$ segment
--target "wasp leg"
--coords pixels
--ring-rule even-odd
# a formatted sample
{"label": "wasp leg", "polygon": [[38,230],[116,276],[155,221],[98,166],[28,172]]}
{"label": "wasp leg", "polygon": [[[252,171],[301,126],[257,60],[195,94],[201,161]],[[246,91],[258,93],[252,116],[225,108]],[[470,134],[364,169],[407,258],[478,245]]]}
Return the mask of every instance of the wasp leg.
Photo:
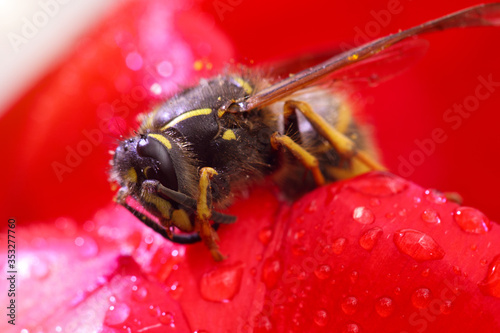
{"label": "wasp leg", "polygon": [[[175,191],[168,188],[163,185],[157,181],[151,180],[147,180],[143,182],[143,186],[145,185],[153,187],[156,192],[161,196],[167,199],[170,199],[185,207],[194,212],[197,208],[197,201],[194,199],[180,192]],[[211,220],[217,223],[224,224],[232,224],[237,220],[236,216],[229,215],[218,212],[212,211],[212,215]]]}
{"label": "wasp leg", "polygon": [[[313,111],[309,104],[304,102],[290,100],[285,102],[284,108],[285,110],[285,114],[289,114],[293,110],[299,110],[304,115],[319,134],[326,139],[337,152],[341,156],[351,161],[354,167],[353,169],[362,169],[363,165],[370,170],[385,170],[387,169],[372,158],[365,152],[357,149],[356,145],[353,141],[327,122],[319,115]],[[349,172],[341,178],[349,178],[349,175],[356,172]]]}
{"label": "wasp leg", "polygon": [[[123,202],[124,203],[119,203],[147,226],[165,238],[175,243],[182,244],[193,244],[201,241],[201,238],[198,233],[182,234],[178,234],[172,233],[168,230],[156,222],[128,204]],[[212,225],[213,229],[218,230],[219,224],[215,223]]]}
{"label": "wasp leg", "polygon": [[306,168],[312,172],[315,183],[319,186],[325,184],[325,179],[319,167],[319,163],[316,157],[311,154],[298,144],[289,137],[285,135],[282,135],[276,132],[271,137],[271,144],[273,148],[277,150],[280,147],[284,147],[290,151],[304,166]]}
{"label": "wasp leg", "polygon": [[212,203],[210,179],[218,173],[213,168],[205,167],[200,170],[199,193],[197,204],[195,227],[199,233],[201,238],[210,251],[215,261],[223,261],[225,258],[220,252],[217,244],[218,236],[210,223],[212,216]]}

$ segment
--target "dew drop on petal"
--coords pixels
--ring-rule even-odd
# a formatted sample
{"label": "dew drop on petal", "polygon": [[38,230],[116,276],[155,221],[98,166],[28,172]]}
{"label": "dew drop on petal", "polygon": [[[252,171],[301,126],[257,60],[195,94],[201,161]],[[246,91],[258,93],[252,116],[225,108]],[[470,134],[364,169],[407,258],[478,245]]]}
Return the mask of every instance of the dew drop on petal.
{"label": "dew drop on petal", "polygon": [[444,300],[440,305],[440,312],[445,315],[447,315],[451,313],[453,309],[453,302],[450,300]]}
{"label": "dew drop on petal", "polygon": [[320,265],[315,269],[314,273],[318,279],[323,280],[329,278],[331,274],[331,268],[329,265],[323,264],[324,265]]}
{"label": "dew drop on petal", "polygon": [[148,292],[147,288],[143,287],[134,286],[132,289],[132,296],[134,300],[139,301],[144,301],[148,294]]}
{"label": "dew drop on petal", "polygon": [[360,327],[355,323],[350,323],[346,325],[345,325],[342,330],[342,333],[359,333],[360,331]]}
{"label": "dew drop on petal", "polygon": [[115,326],[123,324],[128,318],[130,314],[131,310],[129,306],[127,304],[123,303],[115,303],[109,307],[105,315],[104,321],[104,325],[105,324],[109,326]]}
{"label": "dew drop on petal", "polygon": [[265,227],[259,231],[258,237],[260,242],[264,245],[270,244],[269,243],[272,237],[272,229],[269,227]]}
{"label": "dew drop on petal", "polygon": [[381,197],[391,196],[400,193],[406,189],[409,185],[404,180],[395,176],[388,174],[379,173],[377,174],[370,174],[363,177],[359,178],[354,181],[350,182],[349,187],[361,193],[372,196]]}
{"label": "dew drop on petal", "polygon": [[216,269],[204,274],[201,279],[200,286],[200,291],[202,296],[205,300],[219,302],[227,302],[233,298],[239,291],[243,274],[243,268],[241,263],[237,263],[229,266],[218,267]]}
{"label": "dew drop on petal", "polygon": [[159,306],[157,305],[150,305],[148,308],[148,312],[150,316],[155,317],[159,317],[161,313],[161,310]]}
{"label": "dew drop on petal", "polygon": [[483,294],[488,295],[495,297],[500,298],[500,255],[496,255],[493,259],[489,266],[487,274],[484,280],[479,283],[479,287]]}
{"label": "dew drop on petal", "polygon": [[437,204],[443,204],[447,202],[445,195],[434,189],[426,189],[424,193],[424,197],[425,197],[427,201]]}
{"label": "dew drop on petal", "polygon": [[358,300],[357,298],[353,296],[349,296],[349,297],[344,298],[341,303],[341,308],[343,312],[347,315],[351,315],[355,313],[357,311],[358,307]]}
{"label": "dew drop on petal", "polygon": [[375,218],[375,217],[372,211],[368,208],[362,206],[354,209],[353,214],[353,219],[357,222],[363,224],[369,224],[374,222]]}
{"label": "dew drop on petal", "polygon": [[337,238],[331,245],[331,247],[329,250],[333,253],[337,255],[340,255],[344,250],[347,244],[347,239],[342,237],[341,238]]}
{"label": "dew drop on petal", "polygon": [[421,216],[422,220],[428,223],[434,224],[438,224],[441,223],[441,219],[438,213],[438,212],[433,209],[427,209],[423,211]]}
{"label": "dew drop on petal", "polygon": [[443,258],[445,254],[444,250],[436,242],[432,237],[420,231],[411,229],[403,229],[398,231],[394,235],[393,240],[396,246],[401,253],[408,255],[417,261],[438,260]]}
{"label": "dew drop on petal", "polygon": [[363,233],[360,238],[359,241],[360,246],[364,249],[368,251],[371,251],[374,247],[382,234],[382,229],[378,227],[377,227],[370,229]]}
{"label": "dew drop on petal", "polygon": [[388,297],[382,297],[377,300],[375,304],[375,309],[377,313],[380,317],[385,318],[389,316],[393,313],[394,309],[394,304],[392,299]]}
{"label": "dew drop on petal", "polygon": [[425,288],[418,288],[412,293],[411,298],[412,303],[414,307],[421,309],[426,308],[429,304],[431,300],[431,292],[429,289]]}
{"label": "dew drop on petal", "polygon": [[325,327],[328,322],[328,313],[324,310],[317,310],[314,316],[314,320],[315,324],[321,327]]}
{"label": "dew drop on petal", "polygon": [[268,288],[272,288],[276,285],[279,280],[281,276],[282,268],[283,266],[280,260],[276,257],[271,257],[266,259],[263,265],[262,270],[262,274],[261,279]]}
{"label": "dew drop on petal", "polygon": [[174,328],[175,326],[174,315],[170,312],[162,312],[159,317],[159,322],[165,326],[170,326],[168,327]]}
{"label": "dew drop on petal", "polygon": [[453,213],[454,219],[460,227],[463,230],[470,233],[481,234],[487,233],[491,228],[491,222],[483,213],[476,209],[471,207],[462,207],[457,208]]}

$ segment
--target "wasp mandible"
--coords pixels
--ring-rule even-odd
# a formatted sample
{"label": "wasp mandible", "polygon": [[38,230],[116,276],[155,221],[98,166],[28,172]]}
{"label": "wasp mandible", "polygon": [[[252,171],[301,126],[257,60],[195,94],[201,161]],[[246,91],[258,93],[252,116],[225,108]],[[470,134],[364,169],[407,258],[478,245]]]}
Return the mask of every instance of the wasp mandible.
{"label": "wasp mandible", "polygon": [[[373,170],[384,170],[371,148],[371,140],[354,118],[348,105],[330,89],[320,85],[320,81],[346,68],[377,57],[411,37],[425,33],[459,27],[500,25],[500,2],[472,7],[371,42],[335,56],[321,63],[275,83],[258,75],[231,73],[223,74],[207,80],[202,80],[199,85],[185,90],[165,102],[144,117],[137,135],[120,142],[112,160],[111,180],[121,185],[116,200],[147,225],[171,241],[188,244],[203,240],[215,260],[224,259],[217,244],[218,238],[216,231],[220,224],[234,223],[237,217],[222,213],[244,190],[270,176],[290,198],[330,181],[349,178]],[[141,206],[142,210],[130,203],[130,197]],[[183,233],[174,233],[175,227]]]}

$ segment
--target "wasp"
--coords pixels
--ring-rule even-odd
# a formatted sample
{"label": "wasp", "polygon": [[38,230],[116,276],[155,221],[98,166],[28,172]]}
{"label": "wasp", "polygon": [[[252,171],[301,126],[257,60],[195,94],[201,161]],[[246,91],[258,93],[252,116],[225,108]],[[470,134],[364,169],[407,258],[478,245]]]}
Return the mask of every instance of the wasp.
{"label": "wasp", "polygon": [[291,198],[328,182],[349,178],[373,170],[385,170],[384,166],[379,163],[369,137],[353,116],[348,104],[337,94],[321,82],[350,67],[366,63],[368,59],[375,60],[416,35],[456,27],[496,25],[500,18],[500,2],[473,7],[439,18],[338,54],[314,66],[276,82],[256,75],[231,72],[201,81],[198,85],[183,91],[160,105],[149,114],[144,115],[137,134],[120,142],[113,155],[110,179],[120,185],[116,200],[144,223],[171,241],[185,244],[203,241],[216,261],[225,259],[218,247],[217,229],[221,224],[235,223],[236,217],[221,212],[248,188],[270,177]]}

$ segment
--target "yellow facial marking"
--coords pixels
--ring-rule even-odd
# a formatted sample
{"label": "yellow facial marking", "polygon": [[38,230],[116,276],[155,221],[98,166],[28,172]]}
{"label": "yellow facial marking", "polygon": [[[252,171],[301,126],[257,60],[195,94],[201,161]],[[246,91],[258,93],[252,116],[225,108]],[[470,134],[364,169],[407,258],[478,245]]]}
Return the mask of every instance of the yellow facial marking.
{"label": "yellow facial marking", "polygon": [[212,113],[212,109],[208,108],[203,108],[205,109],[199,109],[190,111],[183,114],[175,118],[163,127],[160,129],[163,131],[173,126],[182,121],[190,118],[196,116],[204,115],[208,115]]}
{"label": "yellow facial marking", "polygon": [[236,137],[233,131],[231,130],[227,130],[223,133],[222,138],[225,140],[236,140]]}
{"label": "yellow facial marking", "polygon": [[162,198],[148,192],[143,192],[142,195],[143,199],[147,202],[154,205],[158,210],[162,216],[162,217],[166,219],[170,219],[172,207],[170,203]]}
{"label": "yellow facial marking", "polygon": [[137,174],[135,168],[132,167],[127,170],[126,179],[128,181],[132,183],[137,183]]}
{"label": "yellow facial marking", "polygon": [[221,118],[225,113],[225,111],[223,110],[218,110],[218,117]]}
{"label": "yellow facial marking", "polygon": [[244,90],[247,94],[251,94],[253,91],[253,87],[247,82],[241,78],[239,77],[234,77],[234,79]]}
{"label": "yellow facial marking", "polygon": [[187,213],[187,212],[182,209],[178,209],[173,211],[172,215],[172,219],[173,225],[182,231],[186,232],[190,232],[193,231],[194,227]]}
{"label": "yellow facial marking", "polygon": [[171,149],[172,147],[172,145],[168,139],[163,136],[159,134],[149,134],[148,137],[151,137],[155,139],[164,145],[167,149]]}

